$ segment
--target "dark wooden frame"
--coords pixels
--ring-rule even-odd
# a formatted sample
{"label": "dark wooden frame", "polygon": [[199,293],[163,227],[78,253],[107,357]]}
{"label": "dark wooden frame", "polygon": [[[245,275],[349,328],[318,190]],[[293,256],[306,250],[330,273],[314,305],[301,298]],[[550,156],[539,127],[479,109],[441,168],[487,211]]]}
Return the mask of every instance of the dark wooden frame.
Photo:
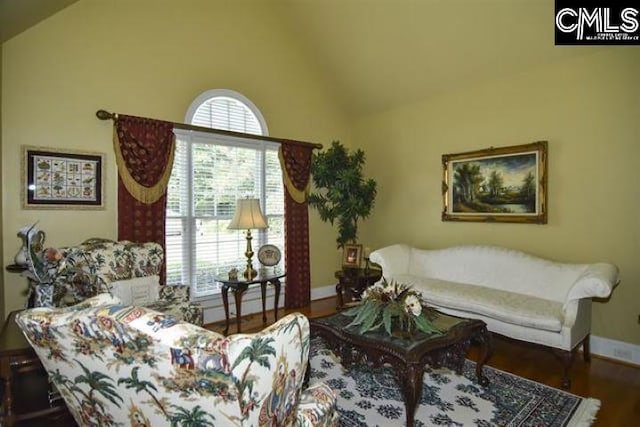
{"label": "dark wooden frame", "polygon": [[[41,147],[23,146],[23,151],[21,181],[21,190],[22,208],[27,209],[104,209],[104,169],[105,157],[103,153],[74,150],[60,150]],[[86,187],[90,189],[94,196],[90,198],[76,197],[64,197],[64,196],[48,198],[37,197],[35,193],[38,187],[38,179],[34,160],[40,157],[46,157],[63,161],[84,162],[94,165],[93,174],[94,178],[92,182],[79,181],[80,192]],[[78,176],[83,177],[89,176],[79,171]]]}
{"label": "dark wooden frame", "polygon": [[[502,222],[547,224],[547,141],[539,141],[533,143],[506,147],[490,148],[481,150],[452,154],[442,155],[443,176],[442,189],[443,206],[442,221],[491,222]],[[484,212],[453,212],[453,167],[454,163],[489,159],[531,153],[536,153],[536,206],[535,213],[506,213]]]}
{"label": "dark wooden frame", "polygon": [[[363,246],[360,244],[345,244],[343,248],[343,252],[342,263],[343,268],[359,268],[362,260],[362,256]],[[349,261],[350,255],[355,250],[355,261]]]}

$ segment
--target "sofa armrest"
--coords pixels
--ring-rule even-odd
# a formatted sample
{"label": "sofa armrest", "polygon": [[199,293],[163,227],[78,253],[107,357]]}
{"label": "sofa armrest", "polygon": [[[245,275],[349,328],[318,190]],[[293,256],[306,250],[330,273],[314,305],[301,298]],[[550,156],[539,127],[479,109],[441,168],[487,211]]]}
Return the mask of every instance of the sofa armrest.
{"label": "sofa armrest", "polygon": [[[268,412],[270,419],[278,420],[280,425],[287,425],[296,418],[296,406],[303,388],[304,374],[307,368],[310,340],[310,332],[308,319],[300,313],[291,313],[256,334],[235,334],[227,337],[227,354],[231,375],[236,385],[241,412],[251,409],[253,418],[243,420],[245,425],[258,425],[258,412],[264,410]],[[252,408],[264,408],[254,412]]]}
{"label": "sofa armrest", "polygon": [[163,300],[175,302],[189,302],[190,291],[190,287],[187,285],[167,285],[163,286],[160,286],[159,294],[159,298]]}
{"label": "sofa armrest", "polygon": [[312,385],[301,393],[299,402],[296,413],[296,425],[297,427],[338,426],[339,414],[337,410],[337,399],[335,394],[329,386],[321,382]]}
{"label": "sofa armrest", "polygon": [[613,289],[619,283],[618,274],[618,267],[609,263],[596,263],[588,265],[571,287],[567,295],[566,301],[578,300],[584,298],[590,298],[597,297],[604,298],[609,297]]}
{"label": "sofa armrest", "polygon": [[382,268],[382,273],[385,278],[390,279],[397,275],[404,274],[408,275],[411,255],[411,247],[405,244],[397,244],[378,249],[370,254],[370,261],[380,265]]}

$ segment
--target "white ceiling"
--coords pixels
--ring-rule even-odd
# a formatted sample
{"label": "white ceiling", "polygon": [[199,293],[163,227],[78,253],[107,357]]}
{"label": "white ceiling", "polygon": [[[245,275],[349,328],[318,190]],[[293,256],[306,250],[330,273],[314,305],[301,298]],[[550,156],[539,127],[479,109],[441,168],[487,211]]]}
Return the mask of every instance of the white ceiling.
{"label": "white ceiling", "polygon": [[[269,2],[281,17],[283,25],[306,54],[312,65],[318,67],[328,86],[348,114],[361,115],[392,108],[446,91],[525,71],[549,62],[561,60],[571,56],[593,52],[593,47],[554,46],[554,0],[256,0]],[[78,0],[0,0],[0,35],[4,41]],[[189,1],[181,0],[187,8]]]}

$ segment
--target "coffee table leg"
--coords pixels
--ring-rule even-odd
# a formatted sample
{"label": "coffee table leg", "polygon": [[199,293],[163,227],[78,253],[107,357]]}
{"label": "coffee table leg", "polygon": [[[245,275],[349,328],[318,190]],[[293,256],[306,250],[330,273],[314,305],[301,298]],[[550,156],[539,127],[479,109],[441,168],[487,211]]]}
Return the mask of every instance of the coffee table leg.
{"label": "coffee table leg", "polygon": [[420,400],[423,386],[424,366],[419,364],[408,364],[405,370],[396,371],[398,376],[405,402],[406,416],[406,425],[410,427],[414,426],[414,421],[417,404]]}
{"label": "coffee table leg", "polygon": [[225,316],[225,323],[226,327],[225,328],[224,333],[225,337],[228,333],[229,327],[229,312],[228,295],[228,291],[229,287],[227,284],[223,284],[222,289],[222,296],[224,308]]}
{"label": "coffee table leg", "polygon": [[493,351],[492,334],[487,330],[485,326],[480,332],[477,338],[477,340],[481,347],[480,357],[476,365],[476,374],[478,381],[479,385],[485,386],[489,384],[489,380],[484,376],[482,371],[483,367],[488,360],[491,355]]}

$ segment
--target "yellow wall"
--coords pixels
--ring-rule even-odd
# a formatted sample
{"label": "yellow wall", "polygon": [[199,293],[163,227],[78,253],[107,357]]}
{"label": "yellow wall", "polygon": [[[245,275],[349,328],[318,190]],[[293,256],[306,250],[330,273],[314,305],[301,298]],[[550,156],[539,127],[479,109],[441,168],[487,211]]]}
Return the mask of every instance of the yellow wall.
{"label": "yellow wall", "polygon": [[[2,180],[4,248],[4,265],[9,264],[20,243],[14,234],[24,225],[37,220],[47,235],[47,244],[56,246],[72,244],[94,236],[116,238],[116,172],[111,141],[112,123],[96,120],[94,113],[99,109],[182,122],[191,100],[207,89],[226,88],[241,92],[254,102],[265,116],[271,135],[330,144],[332,139],[348,139],[345,122],[326,85],[295,38],[283,30],[280,23],[263,2],[191,1],[188,7],[177,1],[82,0],[5,43],[3,47],[2,100]],[[22,144],[61,148],[93,150],[106,153],[106,209],[102,211],[21,210],[19,191],[21,150]],[[334,269],[340,263],[334,244],[335,232],[311,213],[312,284],[319,285],[331,284]],[[4,308],[8,311],[22,306],[25,298],[19,294],[27,286],[23,278],[4,272]]]}
{"label": "yellow wall", "polygon": [[[47,233],[49,245],[69,245],[93,236],[116,237],[116,174],[111,142],[111,123],[96,120],[94,112],[102,109],[181,122],[192,99],[207,88],[227,88],[239,91],[255,102],[266,118],[271,135],[307,140],[327,144],[338,138],[351,147],[363,147],[367,155],[367,174],[379,182],[379,194],[372,218],[361,223],[360,241],[373,248],[401,241],[429,249],[459,244],[497,244],[560,261],[577,262],[608,260],[620,266],[622,282],[608,302],[594,304],[594,334],[640,344],[638,317],[640,312],[639,221],[640,189],[635,171],[640,160],[640,90],[636,80],[640,72],[638,48],[586,49],[584,55],[489,83],[459,88],[439,97],[348,122],[335,102],[335,92],[313,65],[313,52],[306,51],[264,2],[192,1],[185,8],[183,2],[142,0],[81,0],[2,45],[0,126],[2,193],[1,233],[5,236],[0,255],[7,266],[20,245],[15,232],[24,225],[37,220]],[[524,143],[542,139],[549,140],[549,224],[541,225],[464,223],[440,222],[441,154]],[[104,211],[22,210],[19,193],[21,145],[92,150],[107,153],[106,207]],[[323,286],[333,282],[332,274],[341,259],[335,248],[336,230],[311,212],[312,285]],[[24,279],[3,270],[0,280],[0,315],[23,305]]]}
{"label": "yellow wall", "polygon": [[[4,241],[3,240],[3,229],[1,225],[3,218],[3,207],[2,188],[4,181],[0,182],[0,242]],[[0,178],[2,176],[2,109],[2,102],[0,102]],[[2,44],[0,44],[0,101],[2,100]],[[2,295],[2,291],[4,288],[4,278],[2,274],[0,274],[0,295]],[[5,318],[4,308],[4,304],[0,304],[0,320]],[[3,248],[0,244],[0,259],[4,259],[3,252]]]}
{"label": "yellow wall", "polygon": [[[481,85],[458,88],[455,92],[359,120],[353,129],[354,142],[366,150],[368,172],[378,180],[379,195],[372,219],[363,222],[361,239],[375,248],[402,241],[422,248],[439,248],[461,244],[493,244],[522,250],[558,261],[578,262],[610,261],[620,266],[622,282],[608,302],[593,304],[593,334],[600,336],[640,344],[640,326],[637,321],[640,310],[640,229],[638,215],[640,208],[640,190],[638,175],[640,160],[640,56],[636,48],[619,48],[600,51]],[[549,140],[549,221],[547,225],[497,224],[441,222],[441,208],[442,154],[532,142],[537,140]]]}

